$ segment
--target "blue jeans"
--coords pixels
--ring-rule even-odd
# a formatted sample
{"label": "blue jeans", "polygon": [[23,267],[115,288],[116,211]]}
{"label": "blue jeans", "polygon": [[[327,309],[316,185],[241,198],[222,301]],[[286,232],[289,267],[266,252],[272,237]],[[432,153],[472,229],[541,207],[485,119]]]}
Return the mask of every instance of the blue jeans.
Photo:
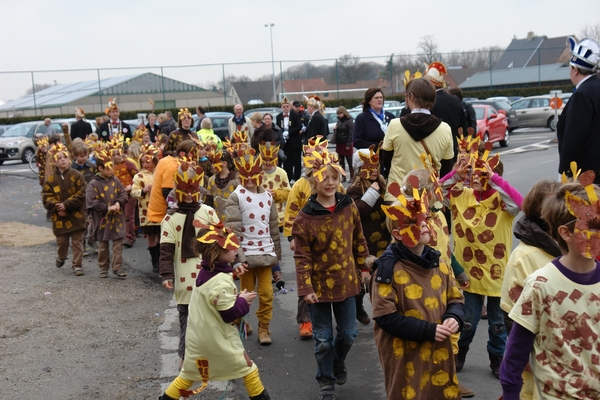
{"label": "blue jeans", "polygon": [[[500,307],[500,297],[495,297],[487,296],[488,334],[487,351],[494,356],[499,357],[503,357],[506,345],[507,336],[502,309]],[[458,344],[462,348],[468,348],[473,340],[480,319],[483,302],[483,296],[464,291],[465,305],[465,323]]]}
{"label": "blue jeans", "polygon": [[[341,302],[321,302],[314,304],[308,304],[313,326],[314,352],[317,363],[317,370],[316,379],[321,382],[327,382],[335,385],[336,379],[333,373],[334,366],[338,367],[342,366],[354,340],[358,336],[356,318],[356,303],[353,296]],[[333,338],[332,309],[335,317],[337,335]]]}

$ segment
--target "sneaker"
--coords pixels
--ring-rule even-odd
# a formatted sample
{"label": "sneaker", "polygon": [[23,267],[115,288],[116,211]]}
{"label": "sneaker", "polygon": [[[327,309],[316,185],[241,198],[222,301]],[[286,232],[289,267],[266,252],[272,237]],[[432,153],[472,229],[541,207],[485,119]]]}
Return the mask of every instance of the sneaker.
{"label": "sneaker", "polygon": [[108,271],[101,271],[100,274],[100,278],[108,278]]}
{"label": "sneaker", "polygon": [[56,267],[59,268],[60,268],[65,264],[65,260],[56,259]]}
{"label": "sneaker", "polygon": [[133,243],[129,241],[124,241],[123,244],[123,246],[127,248],[131,248],[133,245]]}
{"label": "sneaker", "polygon": [[84,275],[84,273],[82,269],[83,268],[74,268],[74,272],[75,276],[80,276]]}
{"label": "sneaker", "polygon": [[312,323],[310,322],[305,322],[300,325],[299,330],[301,339],[302,338],[310,338],[313,336]]}
{"label": "sneaker", "polygon": [[120,278],[124,278],[127,277],[127,273],[122,269],[118,269],[120,270],[113,270],[113,274]]}
{"label": "sneaker", "polygon": [[334,366],[333,371],[333,373],[336,378],[336,384],[341,385],[345,384],[347,380],[347,371],[344,364],[342,364],[342,365],[338,367]]}

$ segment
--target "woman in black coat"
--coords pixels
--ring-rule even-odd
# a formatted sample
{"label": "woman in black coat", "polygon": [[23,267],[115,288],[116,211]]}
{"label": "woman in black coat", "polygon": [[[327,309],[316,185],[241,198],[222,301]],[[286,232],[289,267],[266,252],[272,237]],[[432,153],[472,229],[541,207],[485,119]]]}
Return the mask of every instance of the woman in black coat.
{"label": "woman in black coat", "polygon": [[354,146],[358,149],[368,148],[374,143],[377,148],[384,137],[390,121],[396,117],[389,112],[385,112],[383,108],[384,100],[383,91],[379,88],[370,88],[365,93],[365,97],[362,103],[363,108],[363,112],[357,116],[354,122],[353,139]]}
{"label": "woman in black coat", "polygon": [[160,133],[160,129],[158,124],[156,124],[157,116],[152,113],[148,115],[148,122],[145,126],[148,131],[150,139],[153,143],[156,141],[156,136]]}
{"label": "woman in black coat", "polygon": [[[354,178],[354,171],[352,166],[353,148],[353,129],[354,123],[352,118],[345,107],[341,106],[336,110],[338,121],[334,129],[335,131],[335,137],[336,151],[340,158],[340,166],[345,169],[346,160],[348,163],[348,167],[350,171],[350,182],[353,182]],[[346,182],[346,177],[342,176],[342,182]]]}

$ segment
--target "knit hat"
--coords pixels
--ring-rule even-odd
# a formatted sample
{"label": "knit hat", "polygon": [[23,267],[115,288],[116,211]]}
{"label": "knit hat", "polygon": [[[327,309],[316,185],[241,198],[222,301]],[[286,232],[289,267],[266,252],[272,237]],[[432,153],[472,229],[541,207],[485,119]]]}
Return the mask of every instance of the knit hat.
{"label": "knit hat", "polygon": [[589,38],[585,38],[578,42],[573,37],[569,37],[568,40],[571,50],[571,54],[570,65],[587,71],[596,72],[600,66],[600,45],[596,40]]}

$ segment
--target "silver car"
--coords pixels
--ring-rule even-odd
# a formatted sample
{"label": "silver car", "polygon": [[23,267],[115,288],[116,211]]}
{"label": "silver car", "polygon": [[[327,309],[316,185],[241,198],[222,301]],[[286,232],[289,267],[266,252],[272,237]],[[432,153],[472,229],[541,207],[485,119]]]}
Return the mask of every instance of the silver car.
{"label": "silver car", "polygon": [[[20,160],[24,163],[28,162],[30,158],[34,155],[37,147],[35,143],[35,138],[46,134],[47,128],[43,121],[37,121],[35,122],[25,122],[14,125],[5,132],[0,138],[0,166],[6,161],[15,160]],[[51,125],[56,133],[62,134],[62,128],[60,124],[53,122]]]}
{"label": "silver car", "polygon": [[[548,127],[555,131],[556,129],[555,110],[550,107],[550,101],[553,97],[549,95],[541,95],[528,97],[515,101],[511,105],[516,112],[519,123],[519,128],[530,127]],[[563,105],[558,111],[559,116],[564,106],[564,100]]]}

